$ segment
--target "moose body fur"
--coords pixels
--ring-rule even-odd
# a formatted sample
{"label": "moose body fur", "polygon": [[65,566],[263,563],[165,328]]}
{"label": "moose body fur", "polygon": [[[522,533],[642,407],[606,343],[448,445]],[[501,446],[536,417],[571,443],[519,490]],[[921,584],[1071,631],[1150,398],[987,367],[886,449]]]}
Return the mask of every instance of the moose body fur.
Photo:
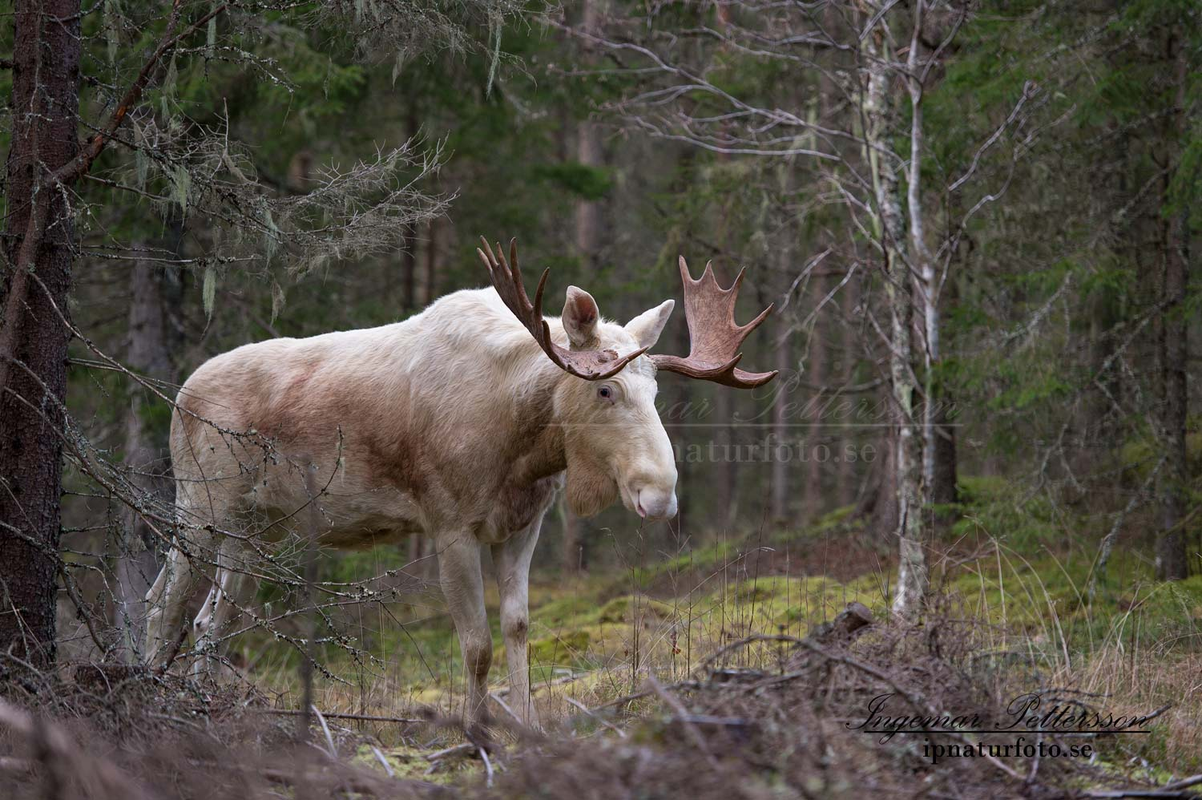
{"label": "moose body fur", "polygon": [[[189,488],[180,505],[192,510],[207,503],[215,485],[230,483],[225,495],[273,517],[291,515],[308,501],[305,482],[289,475],[303,465],[314,469],[324,524],[322,543],[340,547],[367,547],[406,535],[461,527],[486,543],[498,543],[529,524],[545,506],[565,465],[559,432],[548,428],[555,384],[564,378],[489,289],[451,294],[408,321],[376,328],[326,334],[304,339],[276,339],[245,346],[209,360],[195,372],[181,391],[171,442],[177,478],[195,479],[201,497],[193,499]],[[228,431],[254,431],[253,442],[231,446]],[[265,458],[263,442],[269,442],[276,459]]]}

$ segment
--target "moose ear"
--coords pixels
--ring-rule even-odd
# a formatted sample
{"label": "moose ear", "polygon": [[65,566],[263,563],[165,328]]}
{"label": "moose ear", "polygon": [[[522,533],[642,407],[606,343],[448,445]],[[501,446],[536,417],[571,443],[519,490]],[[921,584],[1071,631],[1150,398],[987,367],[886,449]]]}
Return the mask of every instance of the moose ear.
{"label": "moose ear", "polygon": [[658,340],[674,308],[674,300],[669,299],[658,306],[642,313],[626,324],[625,328],[636,340],[641,348],[649,348],[654,346]]}
{"label": "moose ear", "polygon": [[562,322],[572,348],[585,348],[594,340],[600,315],[596,301],[589,293],[575,286],[569,286],[566,293],[566,299],[562,316]]}

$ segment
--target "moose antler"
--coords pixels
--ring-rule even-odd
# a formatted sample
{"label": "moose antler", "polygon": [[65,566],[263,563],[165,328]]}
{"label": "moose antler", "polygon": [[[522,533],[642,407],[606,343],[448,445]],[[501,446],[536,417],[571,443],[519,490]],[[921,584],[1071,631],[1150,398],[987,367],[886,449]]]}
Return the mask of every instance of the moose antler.
{"label": "moose antler", "polygon": [[772,303],[747,325],[739,326],[733,318],[739,289],[746,270],[741,270],[730,288],[721,289],[708,262],[700,279],[694,281],[682,255],[679,264],[684,291],[686,319],[690,336],[690,355],[686,358],[659,354],[650,356],[657,368],[737,388],[752,388],[760,386],[773,379],[779,372],[751,373],[735,368],[743,354],[736,352],[744,340],[773,310]]}
{"label": "moose antler", "polygon": [[508,263],[499,242],[496,246],[496,256],[485,238],[481,237],[482,248],[476,249],[489,272],[493,286],[504,303],[527,329],[552,361],[563,370],[578,377],[592,381],[608,378],[618,373],[631,361],[646,352],[646,347],[620,357],[615,350],[570,350],[553,343],[549,327],[542,315],[542,300],[549,269],[543,271],[532,304],[522,284],[517,254],[516,239],[511,239]]}

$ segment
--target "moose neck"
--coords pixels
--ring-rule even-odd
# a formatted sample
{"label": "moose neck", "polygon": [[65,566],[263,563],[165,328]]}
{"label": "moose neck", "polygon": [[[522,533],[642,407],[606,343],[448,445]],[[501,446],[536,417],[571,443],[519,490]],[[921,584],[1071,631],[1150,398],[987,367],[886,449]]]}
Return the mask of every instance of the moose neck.
{"label": "moose neck", "polygon": [[[567,467],[563,427],[556,418],[554,410],[556,390],[561,381],[573,379],[548,362],[545,366],[540,363],[537,369],[528,371],[523,377],[523,385],[517,391],[515,412],[519,418],[527,421],[523,428],[521,440],[525,442],[512,465],[513,481],[519,485],[526,485],[564,471]],[[534,357],[542,361],[546,357],[536,348]]]}

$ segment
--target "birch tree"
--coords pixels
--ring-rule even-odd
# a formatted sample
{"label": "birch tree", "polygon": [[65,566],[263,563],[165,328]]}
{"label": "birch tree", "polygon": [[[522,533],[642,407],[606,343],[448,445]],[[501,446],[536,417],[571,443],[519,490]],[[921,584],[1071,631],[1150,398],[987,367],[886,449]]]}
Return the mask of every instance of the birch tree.
{"label": "birch tree", "polygon": [[[923,441],[917,416],[919,389],[914,369],[914,346],[911,334],[914,319],[915,297],[903,214],[897,156],[892,146],[900,122],[894,88],[897,84],[891,31],[882,9],[866,2],[865,17],[881,20],[866,29],[862,38],[864,86],[862,90],[865,147],[873,188],[873,231],[880,248],[889,326],[887,344],[894,440],[894,469],[897,498],[898,577],[893,599],[893,612],[903,616],[914,616],[921,607],[929,580],[923,551],[924,531],[922,511]],[[918,208],[910,207],[911,223],[922,218],[914,151],[921,148],[921,138],[914,139],[910,165],[910,200],[919,203]],[[921,239],[921,221],[917,234],[912,230],[911,242]],[[921,133],[921,115],[913,123]],[[913,104],[920,110],[920,98]]]}

